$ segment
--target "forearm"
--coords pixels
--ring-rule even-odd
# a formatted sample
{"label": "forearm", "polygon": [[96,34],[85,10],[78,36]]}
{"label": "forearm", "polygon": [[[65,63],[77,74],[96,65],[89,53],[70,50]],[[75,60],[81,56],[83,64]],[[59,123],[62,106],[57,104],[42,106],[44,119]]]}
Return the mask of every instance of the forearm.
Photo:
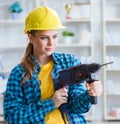
{"label": "forearm", "polygon": [[[10,101],[9,102],[7,97],[5,98],[4,107],[5,117],[6,121],[10,124],[22,124],[33,123],[35,122],[39,124],[39,123],[43,123],[44,122],[44,118],[46,114],[53,110],[54,110],[55,106],[54,107],[54,103],[52,99],[42,100],[44,101],[39,101],[35,103],[32,103],[28,105],[24,105],[21,100],[20,102],[19,100],[19,102],[12,96],[11,98],[14,98]],[[9,97],[10,98],[10,94]]]}
{"label": "forearm", "polygon": [[68,102],[69,105],[73,111],[73,112],[77,113],[81,113],[82,114],[88,112],[91,106],[90,99],[90,97],[87,91],[85,93],[81,94],[80,94],[77,96],[72,98],[72,100],[70,97],[70,100]]}
{"label": "forearm", "polygon": [[82,83],[80,83],[72,85],[69,87],[69,93],[68,97],[69,95],[68,100],[69,108],[70,106],[73,111],[74,112],[81,113],[82,114],[86,112],[90,109],[91,105],[90,101],[90,97],[87,90],[86,90],[84,82]]}

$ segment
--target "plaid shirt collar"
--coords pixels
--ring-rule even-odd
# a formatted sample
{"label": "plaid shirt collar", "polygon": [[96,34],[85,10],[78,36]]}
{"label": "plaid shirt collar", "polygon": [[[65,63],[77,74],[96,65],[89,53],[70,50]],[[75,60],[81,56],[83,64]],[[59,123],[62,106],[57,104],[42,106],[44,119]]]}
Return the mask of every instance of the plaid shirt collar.
{"label": "plaid shirt collar", "polygon": [[[34,70],[38,72],[40,72],[40,65],[38,61],[34,56],[35,55],[31,55],[31,58],[32,60],[35,64]],[[55,53],[53,53],[52,56],[53,59],[55,64],[59,64],[59,60],[58,62],[59,58],[57,54],[57,57]]]}

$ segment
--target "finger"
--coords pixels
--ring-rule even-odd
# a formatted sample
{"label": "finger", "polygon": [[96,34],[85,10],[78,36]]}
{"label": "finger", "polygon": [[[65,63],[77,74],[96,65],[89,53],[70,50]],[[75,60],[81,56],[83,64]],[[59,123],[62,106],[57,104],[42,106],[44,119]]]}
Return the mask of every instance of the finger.
{"label": "finger", "polygon": [[68,94],[66,93],[61,93],[60,95],[63,97],[68,97]]}
{"label": "finger", "polygon": [[96,92],[96,95],[99,96],[102,94],[103,90],[102,89],[98,89]]}
{"label": "finger", "polygon": [[62,96],[61,99],[64,100],[68,100],[68,97],[66,97]]}
{"label": "finger", "polygon": [[56,91],[56,96],[61,97],[68,97],[68,93],[65,91],[61,92],[63,91],[58,91],[57,93]]}
{"label": "finger", "polygon": [[89,93],[90,96],[97,96],[96,92],[94,90],[90,90]]}
{"label": "finger", "polygon": [[62,102],[63,103],[67,103],[68,100],[67,97],[63,97],[61,98]]}
{"label": "finger", "polygon": [[89,90],[90,90],[90,87],[88,83],[86,83],[86,89]]}
{"label": "finger", "polygon": [[67,91],[66,87],[64,87],[58,90],[59,92],[63,92],[67,93]]}
{"label": "finger", "polygon": [[94,90],[96,89],[92,89],[90,90],[89,91],[89,95],[94,96],[100,96],[102,93],[102,89]]}
{"label": "finger", "polygon": [[67,88],[62,88],[60,92],[61,95],[67,97],[68,97],[68,93],[66,89]]}
{"label": "finger", "polygon": [[101,81],[95,81],[90,84],[92,86],[102,85]]}
{"label": "finger", "polygon": [[95,87],[94,85],[94,90],[97,91],[101,90],[99,91],[101,91],[102,89],[102,85],[96,85]]}
{"label": "finger", "polygon": [[99,81],[95,81],[97,82],[93,82],[90,86],[90,89],[98,90],[100,88],[101,90],[102,86],[102,83]]}

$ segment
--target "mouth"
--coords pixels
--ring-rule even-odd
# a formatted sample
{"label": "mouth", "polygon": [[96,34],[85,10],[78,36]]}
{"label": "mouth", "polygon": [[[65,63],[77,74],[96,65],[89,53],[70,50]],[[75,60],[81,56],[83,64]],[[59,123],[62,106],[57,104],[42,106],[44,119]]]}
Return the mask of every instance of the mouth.
{"label": "mouth", "polygon": [[48,51],[53,51],[53,48],[44,48]]}

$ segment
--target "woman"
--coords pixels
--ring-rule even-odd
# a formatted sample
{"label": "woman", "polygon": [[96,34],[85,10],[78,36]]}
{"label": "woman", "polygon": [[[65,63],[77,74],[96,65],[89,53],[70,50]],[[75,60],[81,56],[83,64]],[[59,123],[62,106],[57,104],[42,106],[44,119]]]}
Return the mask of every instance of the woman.
{"label": "woman", "polygon": [[90,96],[97,96],[101,95],[102,91],[102,85],[100,81],[95,81],[90,84],[85,85],[85,83],[76,84],[65,87],[58,89],[58,83],[59,71],[66,68],[70,67],[74,65],[80,64],[80,61],[74,55],[61,53],[55,53],[54,51],[56,47],[58,39],[58,30],[65,28],[61,23],[59,18],[56,12],[50,8],[45,6],[41,6],[43,7],[36,8],[29,13],[26,19],[25,28],[24,32],[28,35],[29,41],[25,54],[20,64],[19,64],[14,68],[12,70],[8,80],[7,86],[4,103],[4,113],[6,121],[10,124],[86,124],[86,121],[83,115],[84,113],[88,112],[91,106]]}

